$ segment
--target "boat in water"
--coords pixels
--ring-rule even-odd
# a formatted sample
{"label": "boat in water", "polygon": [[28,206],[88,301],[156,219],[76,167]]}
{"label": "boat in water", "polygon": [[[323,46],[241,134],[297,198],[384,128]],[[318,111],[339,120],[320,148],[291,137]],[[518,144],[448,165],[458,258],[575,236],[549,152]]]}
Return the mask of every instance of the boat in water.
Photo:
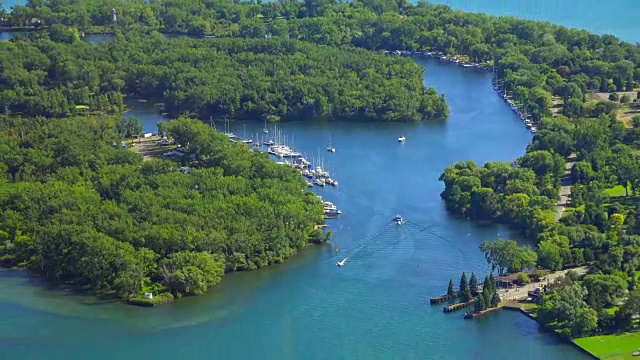
{"label": "boat in water", "polygon": [[403,224],[403,219],[401,215],[397,214],[394,218],[394,220],[396,223],[397,224]]}
{"label": "boat in water", "polygon": [[337,262],[336,265],[341,267],[345,265],[348,258],[346,258],[342,260]]}
{"label": "boat in water", "polygon": [[406,138],[402,135],[402,136],[398,138],[398,142],[402,143],[405,142]]}
{"label": "boat in water", "polygon": [[340,210],[336,209],[325,209],[324,212],[325,215],[330,216],[336,216],[341,214],[342,212]]}
{"label": "boat in water", "polygon": [[331,137],[329,137],[329,142],[327,147],[327,151],[330,152],[334,153],[336,151],[335,146],[334,148],[331,144]]}

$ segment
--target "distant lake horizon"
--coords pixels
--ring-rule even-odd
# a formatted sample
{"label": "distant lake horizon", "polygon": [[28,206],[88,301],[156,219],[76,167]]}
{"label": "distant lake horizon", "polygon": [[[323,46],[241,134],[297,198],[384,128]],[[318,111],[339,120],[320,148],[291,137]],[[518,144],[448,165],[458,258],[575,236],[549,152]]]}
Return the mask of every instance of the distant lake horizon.
{"label": "distant lake horizon", "polygon": [[[526,19],[546,21],[571,28],[583,29],[596,34],[611,34],[626,42],[635,43],[640,42],[640,32],[637,25],[637,15],[640,11],[640,2],[636,0],[613,0],[609,1],[591,0],[570,0],[566,1],[548,0],[485,0],[481,1],[465,0],[428,0],[432,3],[448,5],[454,9],[471,12],[479,12],[499,16],[511,16]],[[3,0],[4,6],[7,10],[16,5],[25,5],[27,0]],[[417,0],[411,0],[415,4]]]}
{"label": "distant lake horizon", "polygon": [[640,33],[636,15],[640,12],[640,2],[636,0],[613,0],[609,1],[583,0],[569,0],[565,1],[549,0],[484,0],[480,1],[464,0],[429,0],[430,3],[447,5],[454,9],[470,12],[477,12],[500,16],[511,16],[525,19],[545,21],[571,28],[583,29],[599,35],[609,34],[617,37],[624,41],[632,43],[640,42]]}

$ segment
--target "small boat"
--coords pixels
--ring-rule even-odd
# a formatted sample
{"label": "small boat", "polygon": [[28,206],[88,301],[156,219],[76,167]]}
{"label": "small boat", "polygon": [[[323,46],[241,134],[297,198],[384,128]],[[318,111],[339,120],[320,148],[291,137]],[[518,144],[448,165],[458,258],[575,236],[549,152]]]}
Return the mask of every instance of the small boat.
{"label": "small boat", "polygon": [[346,258],[342,260],[337,262],[336,265],[341,267],[344,266],[348,258]]}
{"label": "small boat", "polygon": [[394,220],[396,223],[397,224],[403,224],[403,217],[402,219],[401,215],[397,214],[394,218]]}
{"label": "small boat", "polygon": [[406,138],[402,135],[402,136],[398,138],[398,142],[402,143],[405,142]]}
{"label": "small boat", "polygon": [[314,184],[315,184],[319,186],[325,186],[325,182],[324,179],[318,178],[314,180]]}
{"label": "small boat", "polygon": [[266,119],[265,119],[263,131],[263,133],[267,134],[269,132],[267,128]]}
{"label": "small boat", "polygon": [[334,148],[331,144],[331,137],[329,137],[329,143],[327,149],[328,152],[330,152],[334,153],[336,151],[335,146]]}
{"label": "small boat", "polygon": [[325,215],[334,216],[340,215],[342,212],[340,210],[336,209],[325,209],[324,212]]}
{"label": "small boat", "polygon": [[264,142],[264,145],[271,146],[275,145],[274,144],[274,141],[272,140],[268,140]]}

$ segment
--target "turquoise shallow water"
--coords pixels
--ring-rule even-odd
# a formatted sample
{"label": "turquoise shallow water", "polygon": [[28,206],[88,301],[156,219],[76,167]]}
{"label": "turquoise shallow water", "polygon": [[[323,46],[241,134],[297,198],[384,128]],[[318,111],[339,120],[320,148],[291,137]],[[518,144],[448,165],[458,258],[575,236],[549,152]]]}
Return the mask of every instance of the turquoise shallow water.
{"label": "turquoise shallow water", "polygon": [[[438,195],[443,186],[436,179],[446,165],[464,158],[477,161],[510,160],[522,154],[531,136],[491,88],[489,74],[464,70],[454,66],[418,59],[428,70],[427,84],[445,93],[452,110],[447,122],[417,124],[287,123],[280,126],[301,152],[321,155],[326,166],[340,182],[339,188],[317,191],[342,209],[341,218],[330,223],[334,231],[333,244],[306,249],[289,262],[255,272],[227,275],[222,285],[202,297],[185,299],[171,305],[154,309],[139,309],[115,303],[95,304],[89,299],[36,286],[24,273],[4,272],[0,284],[0,336],[4,357],[62,359],[77,354],[89,354],[95,359],[145,356],[199,358],[217,356],[221,358],[317,359],[342,358],[425,358],[460,359],[531,358],[568,359],[584,357],[577,350],[538,330],[536,323],[519,314],[506,312],[475,321],[462,320],[462,313],[444,314],[441,306],[429,306],[427,297],[444,293],[449,277],[458,279],[462,270],[484,276],[488,268],[477,247],[482,240],[510,236],[508,230],[494,226],[480,226],[448,216]],[[398,211],[413,223],[428,226],[437,236],[387,224]],[[233,124],[237,134],[260,132],[263,124]],[[345,255],[353,259],[342,269],[334,264]],[[324,150],[330,136],[337,152],[331,155]],[[403,145],[395,140],[401,133],[408,139]],[[384,236],[371,237],[384,228]],[[342,248],[337,256],[334,247]]]}

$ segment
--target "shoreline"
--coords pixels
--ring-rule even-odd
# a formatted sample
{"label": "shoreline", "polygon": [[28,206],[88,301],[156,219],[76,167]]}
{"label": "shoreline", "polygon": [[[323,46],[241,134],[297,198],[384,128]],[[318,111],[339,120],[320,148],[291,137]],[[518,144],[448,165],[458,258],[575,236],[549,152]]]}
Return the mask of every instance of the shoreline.
{"label": "shoreline", "polygon": [[522,308],[516,306],[510,305],[503,305],[502,309],[509,311],[518,312],[522,314],[530,319],[534,321],[546,332],[551,333],[566,343],[571,345],[579,351],[593,359],[600,359],[598,357],[576,343],[571,338],[564,336],[553,330],[545,327],[536,320],[538,319],[528,311]]}

